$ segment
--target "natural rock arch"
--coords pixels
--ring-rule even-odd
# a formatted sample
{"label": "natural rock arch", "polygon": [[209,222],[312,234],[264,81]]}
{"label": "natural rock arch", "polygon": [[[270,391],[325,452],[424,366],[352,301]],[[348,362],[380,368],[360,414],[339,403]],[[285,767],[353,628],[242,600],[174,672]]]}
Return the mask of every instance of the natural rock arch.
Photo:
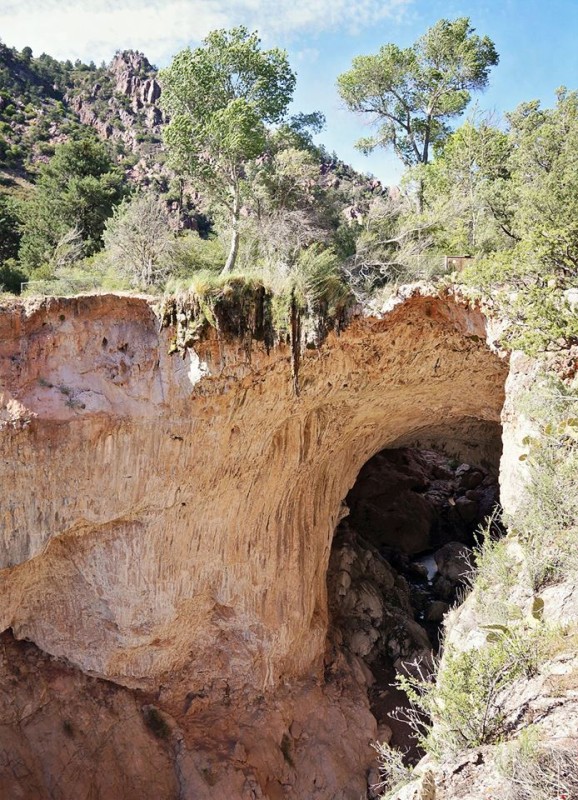
{"label": "natural rock arch", "polygon": [[2,486],[8,487],[3,509],[0,625],[90,672],[131,686],[152,687],[187,676],[188,690],[249,686],[255,691],[320,671],[327,626],[326,573],[331,541],[344,498],[364,463],[381,448],[411,444],[444,446],[447,452],[495,468],[507,365],[486,343],[486,322],[480,311],[459,298],[414,295],[378,318],[355,318],[341,336],[331,335],[319,350],[308,351],[300,366],[301,397],[292,392],[288,348],[248,353],[243,342],[224,344],[211,335],[185,356],[169,355],[171,331],[161,329],[147,299],[110,296],[47,301],[29,309],[17,304],[0,315],[3,380]]}

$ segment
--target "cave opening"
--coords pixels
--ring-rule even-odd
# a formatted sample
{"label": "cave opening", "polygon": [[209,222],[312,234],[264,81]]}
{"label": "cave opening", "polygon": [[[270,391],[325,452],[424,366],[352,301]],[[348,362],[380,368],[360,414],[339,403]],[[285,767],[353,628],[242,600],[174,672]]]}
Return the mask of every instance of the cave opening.
{"label": "cave opening", "polygon": [[344,502],[343,516],[334,533],[327,577],[329,628],[325,671],[328,681],[347,669],[357,683],[366,686],[370,707],[378,725],[377,739],[403,751],[410,763],[421,757],[410,727],[396,715],[396,709],[408,708],[407,696],[395,685],[396,674],[413,669],[412,665],[420,662],[427,672],[440,647],[443,620],[449,609],[463,598],[473,566],[473,549],[485,521],[492,516],[499,502],[498,464],[501,452],[500,426],[496,424],[488,433],[482,455],[463,448],[447,448],[438,436],[436,442],[408,441],[377,453],[364,464]]}

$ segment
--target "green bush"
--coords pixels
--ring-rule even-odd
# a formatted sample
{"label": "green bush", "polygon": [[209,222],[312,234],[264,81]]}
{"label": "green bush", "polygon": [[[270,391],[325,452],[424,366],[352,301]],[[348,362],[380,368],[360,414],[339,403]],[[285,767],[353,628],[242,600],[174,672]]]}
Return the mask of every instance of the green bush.
{"label": "green bush", "polygon": [[201,238],[196,231],[188,231],[180,236],[177,240],[174,258],[174,268],[172,273],[176,279],[186,279],[201,271],[214,273],[218,273],[222,270],[226,260],[226,251],[220,239],[216,237],[210,237],[206,239]]}
{"label": "green bush", "polygon": [[461,750],[496,742],[506,733],[506,702],[517,680],[533,676],[552,648],[552,632],[545,626],[532,618],[511,627],[499,624],[484,626],[487,632],[485,645],[461,651],[453,646],[446,650],[436,672],[429,677],[420,672],[398,676],[397,683],[407,695],[412,707],[408,714],[408,720],[414,729],[420,746],[436,757],[455,754]]}
{"label": "green bush", "polygon": [[26,276],[19,268],[16,261],[13,259],[9,259],[3,263],[0,263],[0,291],[5,291],[20,295],[21,285],[26,280]]}
{"label": "green bush", "polygon": [[573,387],[567,387],[563,383],[544,379],[540,384],[538,380],[525,409],[537,430],[537,435],[527,437],[524,441],[528,452],[521,457],[528,464],[528,480],[525,500],[510,523],[512,531],[516,533],[524,551],[526,568],[531,586],[536,591],[545,585],[578,576],[578,554],[575,549],[578,533],[578,494],[576,490],[578,469],[578,398]]}
{"label": "green bush", "polygon": [[512,552],[511,538],[493,538],[488,524],[483,532],[483,536],[474,551],[475,563],[475,572],[472,578],[474,588],[473,597],[477,613],[484,622],[508,623],[512,616],[512,605],[510,598],[512,591],[520,579],[520,566]]}

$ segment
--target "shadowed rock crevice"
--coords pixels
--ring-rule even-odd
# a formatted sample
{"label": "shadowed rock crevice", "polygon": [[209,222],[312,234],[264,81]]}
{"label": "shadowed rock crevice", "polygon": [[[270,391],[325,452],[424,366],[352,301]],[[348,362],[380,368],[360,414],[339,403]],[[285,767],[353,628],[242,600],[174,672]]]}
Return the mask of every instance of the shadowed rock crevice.
{"label": "shadowed rock crevice", "polygon": [[[397,707],[407,707],[407,697],[393,685],[396,674],[411,672],[416,661],[428,670],[439,647],[440,628],[445,612],[463,597],[473,564],[473,547],[479,526],[491,515],[498,502],[499,487],[495,473],[500,454],[499,448],[483,467],[466,464],[439,451],[399,448],[381,451],[364,465],[346,499],[348,514],[338,525],[333,540],[328,572],[328,589],[330,620],[326,666],[327,679],[348,668],[360,684],[366,686],[372,712],[378,723],[378,739],[408,752],[410,759],[418,754],[409,727],[392,715]],[[492,440],[500,441],[493,429]]]}

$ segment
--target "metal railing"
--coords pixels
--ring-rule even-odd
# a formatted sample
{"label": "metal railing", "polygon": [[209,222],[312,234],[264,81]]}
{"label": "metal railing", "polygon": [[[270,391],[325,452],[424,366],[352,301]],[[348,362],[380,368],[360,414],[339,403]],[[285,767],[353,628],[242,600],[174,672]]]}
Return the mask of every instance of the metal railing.
{"label": "metal railing", "polygon": [[99,282],[93,278],[80,278],[76,279],[66,278],[56,278],[54,279],[48,279],[27,281],[20,284],[22,294],[48,295],[49,296],[78,294],[93,291],[100,288]]}

